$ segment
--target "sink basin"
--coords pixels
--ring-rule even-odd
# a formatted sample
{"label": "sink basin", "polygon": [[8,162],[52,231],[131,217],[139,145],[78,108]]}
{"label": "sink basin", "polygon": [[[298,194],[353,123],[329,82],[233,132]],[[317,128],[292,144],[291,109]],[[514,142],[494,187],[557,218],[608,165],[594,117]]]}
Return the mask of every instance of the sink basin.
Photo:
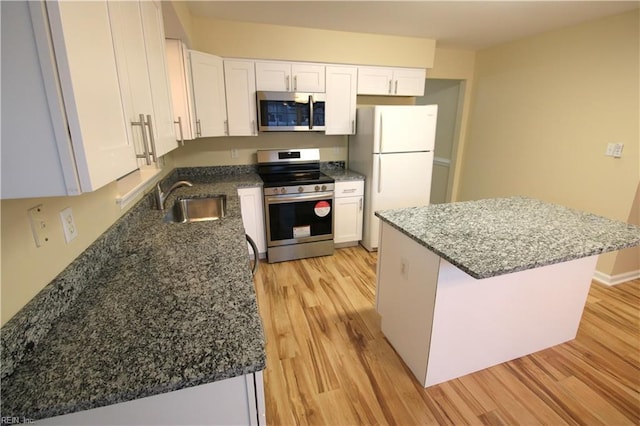
{"label": "sink basin", "polygon": [[186,223],[190,222],[207,221],[217,220],[225,216],[226,204],[226,195],[213,195],[202,197],[181,197],[176,200],[171,211],[165,217],[166,222]]}

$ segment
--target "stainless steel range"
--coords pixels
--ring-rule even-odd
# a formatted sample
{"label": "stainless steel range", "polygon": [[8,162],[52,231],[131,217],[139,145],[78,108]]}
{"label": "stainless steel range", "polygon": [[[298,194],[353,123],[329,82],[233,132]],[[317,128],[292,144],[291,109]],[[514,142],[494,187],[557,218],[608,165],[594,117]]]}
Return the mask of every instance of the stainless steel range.
{"label": "stainless steel range", "polygon": [[332,255],[334,250],[333,234],[334,224],[333,206],[334,202],[334,179],[320,172],[320,164],[319,149],[314,148],[294,150],[261,150],[257,151],[258,172],[264,183],[264,198],[267,245],[267,259],[269,263],[317,256]]}

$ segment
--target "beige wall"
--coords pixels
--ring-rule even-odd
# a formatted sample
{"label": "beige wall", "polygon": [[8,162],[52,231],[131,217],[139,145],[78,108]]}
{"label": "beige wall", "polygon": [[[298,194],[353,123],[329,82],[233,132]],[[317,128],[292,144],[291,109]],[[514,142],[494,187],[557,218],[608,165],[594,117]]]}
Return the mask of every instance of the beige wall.
{"label": "beige wall", "polygon": [[[459,195],[460,200],[515,195],[531,196],[623,221],[629,221],[640,176],[639,127],[640,112],[639,101],[639,11],[635,11],[521,40],[478,52],[475,63],[473,103],[465,144]],[[635,262],[614,267],[617,254],[602,255],[597,269],[605,274],[612,275],[639,269],[638,260],[640,251],[635,249]],[[617,159],[604,156],[606,145],[611,142],[625,143],[623,158]]]}
{"label": "beige wall", "polygon": [[[0,227],[1,243],[1,322],[3,325],[9,319],[78,256],[126,211],[120,209],[115,200],[118,194],[117,183],[112,183],[94,192],[78,196],[19,199],[15,200],[1,200],[0,207],[2,214]],[[36,248],[27,213],[27,210],[41,203],[48,230],[49,241]],[[59,216],[59,211],[71,206],[79,236],[68,244],[65,241]],[[135,204],[134,200],[127,208]]]}
{"label": "beige wall", "polygon": [[435,40],[419,38],[345,32],[230,21],[223,21],[200,17],[193,17],[194,49],[226,57],[236,57],[355,64],[362,64],[432,68],[435,49]]}

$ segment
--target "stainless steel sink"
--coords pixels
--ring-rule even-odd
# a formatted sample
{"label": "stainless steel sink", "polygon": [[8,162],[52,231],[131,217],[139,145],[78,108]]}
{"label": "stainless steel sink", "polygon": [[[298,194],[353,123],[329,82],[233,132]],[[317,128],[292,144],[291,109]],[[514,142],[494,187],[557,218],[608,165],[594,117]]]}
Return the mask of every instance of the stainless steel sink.
{"label": "stainless steel sink", "polygon": [[217,220],[225,216],[226,206],[226,195],[211,195],[213,196],[195,197],[181,197],[176,200],[173,207],[165,217],[166,222],[186,223],[190,222],[207,221]]}

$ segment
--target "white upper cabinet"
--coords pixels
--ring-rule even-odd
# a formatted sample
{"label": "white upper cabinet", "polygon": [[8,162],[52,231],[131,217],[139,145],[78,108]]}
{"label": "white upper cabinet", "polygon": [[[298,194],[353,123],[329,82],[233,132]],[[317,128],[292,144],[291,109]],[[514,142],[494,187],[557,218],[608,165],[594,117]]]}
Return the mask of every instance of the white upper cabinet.
{"label": "white upper cabinet", "polygon": [[118,67],[123,102],[129,129],[130,137],[134,144],[138,158],[141,158],[140,165],[149,165],[160,156],[177,147],[170,99],[165,57],[161,10],[158,4],[151,2],[112,2],[108,4]]}
{"label": "white upper cabinet", "polygon": [[357,94],[362,95],[381,95],[404,96],[423,96],[425,87],[426,73],[426,69],[414,68],[365,67],[358,67],[358,85]]}
{"label": "white upper cabinet", "polygon": [[225,91],[223,59],[217,56],[189,49],[189,56],[194,103],[194,114],[192,126],[195,130],[196,137],[210,137],[227,135],[227,121]]}
{"label": "white upper cabinet", "polygon": [[255,93],[256,91],[254,61],[230,60],[224,59],[224,68],[227,116],[228,124],[227,128],[229,136],[257,136],[256,107],[256,98]]}
{"label": "white upper cabinet", "polygon": [[152,127],[155,133],[155,141],[158,157],[178,147],[175,129],[166,59],[164,41],[164,26],[161,5],[160,1],[141,1],[140,6],[142,14],[142,22],[144,31],[147,61],[149,72],[153,105],[153,113],[155,120]]}
{"label": "white upper cabinet", "polygon": [[2,198],[16,198],[71,195],[95,190],[134,170],[136,166],[134,149],[129,141],[122,103],[108,9],[106,1],[87,2],[23,2],[1,2],[2,36]]}
{"label": "white upper cabinet", "polygon": [[170,84],[171,96],[177,135],[179,140],[191,140],[196,138],[195,119],[195,114],[193,102],[193,98],[190,63],[188,57],[188,51],[185,45],[181,40],[173,39],[165,39],[165,49],[168,73]]}
{"label": "white upper cabinet", "polygon": [[355,133],[356,123],[357,73],[357,67],[343,66],[332,66],[326,65],[326,72],[325,135],[347,135]]}
{"label": "white upper cabinet", "polygon": [[311,92],[325,92],[325,65],[316,64],[279,62],[270,62],[258,61],[255,64],[256,76],[256,89],[263,91]]}

